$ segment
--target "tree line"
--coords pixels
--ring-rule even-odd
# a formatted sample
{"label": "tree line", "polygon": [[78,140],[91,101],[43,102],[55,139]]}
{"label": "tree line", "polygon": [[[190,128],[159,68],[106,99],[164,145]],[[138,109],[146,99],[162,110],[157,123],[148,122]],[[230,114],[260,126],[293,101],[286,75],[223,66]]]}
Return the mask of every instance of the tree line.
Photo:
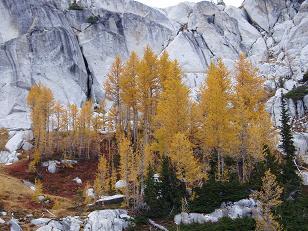
{"label": "tree line", "polygon": [[[263,159],[265,145],[272,147],[273,143],[272,126],[264,105],[266,94],[262,86],[262,81],[257,72],[250,62],[242,54],[235,66],[235,76],[231,75],[221,60],[210,65],[204,82],[199,92],[199,100],[190,99],[190,91],[184,83],[183,74],[179,64],[176,60],[171,60],[165,51],[159,58],[148,46],[140,59],[134,51],[124,64],[120,57],[116,57],[104,84],[106,97],[112,104],[111,109],[106,113],[104,102],[94,107],[90,100],[84,103],[80,110],[76,105],[63,106],[54,100],[51,90],[41,85],[32,86],[27,99],[30,108],[36,147],[45,159],[55,155],[84,158],[96,157],[101,155],[102,132],[113,133],[116,144],[116,149],[105,156],[114,168],[121,169],[121,177],[128,180],[131,174],[137,176],[142,190],[146,169],[150,163],[155,167],[160,161],[162,156],[168,156],[175,165],[177,175],[191,186],[206,179],[209,171],[213,171],[212,177],[225,182],[235,170],[226,165],[225,160],[230,158],[236,162],[236,168],[238,179],[242,182],[247,182],[255,163]],[[116,163],[114,155],[118,156],[120,160]],[[233,76],[235,84],[231,84]]]}

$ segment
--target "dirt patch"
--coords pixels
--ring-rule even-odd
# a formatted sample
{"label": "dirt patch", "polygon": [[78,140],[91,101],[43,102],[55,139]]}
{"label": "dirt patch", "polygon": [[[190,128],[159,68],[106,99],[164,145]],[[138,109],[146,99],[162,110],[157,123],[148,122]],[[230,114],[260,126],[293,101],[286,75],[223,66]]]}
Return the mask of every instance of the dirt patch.
{"label": "dirt patch", "polygon": [[36,203],[32,202],[33,191],[24,185],[21,180],[4,174],[0,173],[0,180],[1,184],[0,191],[0,196],[1,206],[3,210],[14,213],[16,217],[18,216],[22,216],[26,215],[30,210],[34,212],[41,209],[41,205]]}
{"label": "dirt patch", "polygon": [[[83,190],[87,181],[92,182],[94,180],[97,167],[97,161],[94,160],[90,161],[82,161],[75,165],[71,168],[59,168],[58,172],[54,174],[49,173],[45,167],[39,167],[37,173],[37,174],[30,173],[28,170],[29,161],[23,160],[9,166],[5,166],[5,169],[8,174],[17,178],[34,182],[35,178],[39,178],[43,184],[43,193],[49,194],[61,197],[71,198],[79,194],[81,190]],[[81,186],[72,180],[77,177],[79,177],[82,181]]]}

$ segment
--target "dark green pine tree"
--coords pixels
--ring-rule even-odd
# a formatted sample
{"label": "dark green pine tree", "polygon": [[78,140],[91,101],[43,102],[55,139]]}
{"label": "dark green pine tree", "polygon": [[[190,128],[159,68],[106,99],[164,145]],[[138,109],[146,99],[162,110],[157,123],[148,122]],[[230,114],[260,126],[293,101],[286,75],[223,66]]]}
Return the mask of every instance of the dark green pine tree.
{"label": "dark green pine tree", "polygon": [[147,176],[145,182],[145,186],[144,197],[145,201],[149,208],[147,216],[152,217],[165,217],[174,213],[179,212],[181,205],[181,200],[185,195],[185,185],[179,180],[177,178],[175,169],[168,157],[164,156],[162,159],[161,169],[159,173],[159,179],[155,179],[154,176],[155,171],[153,167],[149,165]]}
{"label": "dark green pine tree", "polygon": [[179,212],[181,208],[181,200],[185,197],[186,187],[185,189],[185,184],[178,179],[176,175],[176,170],[169,157],[165,156],[163,156],[162,160],[162,164],[160,173],[161,187],[161,191],[162,199],[163,199],[167,214],[165,215],[170,215]]}
{"label": "dark green pine tree", "polygon": [[294,145],[292,132],[290,122],[290,117],[288,113],[288,110],[286,106],[286,102],[284,97],[282,94],[281,101],[281,124],[280,129],[281,143],[279,147],[283,150],[285,162],[282,168],[283,169],[282,176],[282,182],[284,185],[284,198],[288,198],[290,193],[295,191],[300,190],[301,184],[301,179],[296,172],[296,167],[294,163],[295,155],[296,150]]}
{"label": "dark green pine tree", "polygon": [[288,113],[288,109],[286,107],[286,101],[283,95],[281,97],[281,118],[280,120],[281,124],[280,128],[281,142],[280,147],[283,151],[286,156],[286,158],[294,159],[295,155],[296,150],[294,145],[292,132],[290,122],[290,117]]}
{"label": "dark green pine tree", "polygon": [[150,165],[148,166],[147,175],[145,181],[144,199],[146,203],[149,208],[147,215],[150,217],[160,217],[163,205],[163,202],[160,194],[161,182],[156,180],[154,177],[155,171],[155,169]]}
{"label": "dark green pine tree", "polygon": [[275,154],[271,153],[270,149],[267,144],[264,147],[264,160],[260,162],[258,162],[253,170],[252,175],[255,176],[251,178],[249,184],[250,188],[254,190],[260,190],[262,185],[262,178],[265,174],[266,171],[270,169],[273,174],[277,177],[277,182],[278,180],[279,184],[283,184],[282,179],[282,166],[279,162],[278,159]]}

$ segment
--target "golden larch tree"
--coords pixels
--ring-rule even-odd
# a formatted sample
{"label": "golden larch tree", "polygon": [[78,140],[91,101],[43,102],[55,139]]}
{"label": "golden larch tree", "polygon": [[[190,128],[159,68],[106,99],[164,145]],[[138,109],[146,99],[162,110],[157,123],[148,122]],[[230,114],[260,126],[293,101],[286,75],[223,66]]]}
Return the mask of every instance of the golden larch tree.
{"label": "golden larch tree", "polygon": [[131,120],[131,116],[130,116],[132,113],[132,121],[133,123],[132,134],[134,146],[136,148],[138,138],[137,133],[138,135],[138,109],[137,105],[139,96],[137,82],[137,68],[139,63],[139,59],[136,53],[132,52],[128,60],[125,64],[120,82],[121,94],[121,98],[126,106],[126,131],[128,130],[129,124]]}
{"label": "golden larch tree", "polygon": [[208,69],[206,80],[201,91],[201,99],[200,104],[202,128],[201,131],[202,144],[205,151],[217,156],[218,161],[217,166],[217,179],[221,181],[224,177],[224,157],[227,155],[232,153],[232,149],[231,149],[235,142],[235,133],[232,125],[233,115],[231,112],[231,83],[228,70],[220,59],[217,64],[211,63]]}
{"label": "golden larch tree", "polygon": [[271,123],[268,114],[265,110],[266,93],[263,86],[263,80],[257,75],[257,71],[247,59],[246,59],[242,53],[236,65],[236,81],[235,92],[233,102],[234,109],[233,113],[235,117],[235,126],[237,138],[236,153],[238,153],[238,173],[240,181],[246,182],[249,178],[252,163],[263,159],[263,149],[265,145],[271,146],[273,136]]}
{"label": "golden larch tree", "polygon": [[264,177],[262,179],[262,186],[260,191],[254,192],[251,196],[253,199],[258,200],[261,204],[260,203],[261,209],[261,216],[256,218],[257,225],[256,230],[273,231],[282,230],[280,225],[275,219],[272,213],[272,209],[278,206],[282,203],[281,196],[283,192],[283,188],[277,183],[276,176],[272,174],[270,170],[267,170]]}
{"label": "golden larch tree", "polygon": [[122,111],[121,107],[122,105],[120,93],[120,83],[123,70],[123,64],[119,55],[115,59],[114,63],[113,63],[110,71],[107,75],[107,78],[104,84],[104,88],[107,99],[111,100],[113,102],[113,106],[115,111],[114,118],[116,130],[122,126],[122,114],[121,116]]}
{"label": "golden larch tree", "polygon": [[188,184],[187,186],[192,186],[193,183],[205,179],[205,175],[202,172],[201,164],[199,162],[194,156],[191,142],[188,139],[185,134],[179,132],[173,136],[168,154],[172,161],[175,165],[178,177]]}
{"label": "golden larch tree", "polygon": [[[156,128],[154,134],[158,144],[157,149],[163,154],[168,152],[170,145],[175,134],[180,133],[187,134],[189,130],[189,119],[190,107],[189,90],[184,84],[181,80],[181,78],[170,76],[165,82],[165,86],[163,91],[160,96],[158,103],[157,109],[157,113],[155,117]],[[173,65],[177,65],[175,62]]]}
{"label": "golden larch tree", "polygon": [[141,171],[141,187],[143,187],[144,179],[145,168],[144,155],[145,157],[144,148],[150,144],[152,135],[153,116],[155,115],[156,111],[157,102],[159,95],[160,91],[160,87],[158,74],[157,67],[157,57],[149,46],[144,50],[144,55],[138,64],[137,69],[137,74],[138,98],[138,108],[142,115],[141,121],[142,125],[143,134],[141,146],[140,150],[141,160],[140,173]]}
{"label": "golden larch tree", "polygon": [[169,57],[168,53],[165,50],[162,55],[160,57],[158,61],[158,74],[162,88],[164,88],[164,83],[170,76],[172,62]]}
{"label": "golden larch tree", "polygon": [[109,188],[109,168],[107,160],[105,157],[106,156],[101,155],[99,159],[99,162],[97,168],[96,176],[94,182],[94,189],[97,196],[97,197],[108,194]]}
{"label": "golden larch tree", "polygon": [[39,148],[41,152],[45,152],[48,146],[50,122],[50,119],[53,112],[54,98],[51,90],[43,85],[38,84],[31,87],[30,91],[27,97],[27,103],[31,110],[32,128],[35,140],[35,144],[36,148]]}

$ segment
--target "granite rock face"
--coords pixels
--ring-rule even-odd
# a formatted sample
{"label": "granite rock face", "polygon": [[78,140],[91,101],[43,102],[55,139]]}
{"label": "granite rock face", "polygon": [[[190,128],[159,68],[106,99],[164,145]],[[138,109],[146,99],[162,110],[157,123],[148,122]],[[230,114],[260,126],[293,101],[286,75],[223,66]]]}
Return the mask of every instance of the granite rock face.
{"label": "granite rock face", "polygon": [[[192,89],[192,97],[196,97],[196,91],[204,78],[204,74],[210,62],[222,58],[231,71],[240,53],[244,53],[259,68],[260,74],[266,81],[264,86],[274,94],[267,104],[268,111],[272,113],[273,121],[278,125],[280,117],[279,112],[279,90],[287,92],[304,84],[303,75],[308,72],[308,0],[245,0],[240,8],[203,1],[198,3],[184,3],[164,9],[156,9],[132,0],[82,0],[76,1],[84,10],[69,10],[70,0],[0,0],[0,109],[0,127],[5,127],[11,130],[27,130],[31,128],[29,113],[26,103],[26,97],[31,86],[40,83],[49,87],[53,92],[57,100],[64,104],[76,104],[80,106],[88,97],[99,102],[104,96],[102,84],[116,55],[126,59],[131,51],[135,50],[141,56],[145,46],[149,45],[158,55],[166,49],[172,58],[177,59],[183,68],[187,85]],[[289,100],[289,108],[292,116],[295,120],[307,114],[307,96],[300,101]],[[92,16],[96,16],[96,22],[89,24],[88,19]]]}

